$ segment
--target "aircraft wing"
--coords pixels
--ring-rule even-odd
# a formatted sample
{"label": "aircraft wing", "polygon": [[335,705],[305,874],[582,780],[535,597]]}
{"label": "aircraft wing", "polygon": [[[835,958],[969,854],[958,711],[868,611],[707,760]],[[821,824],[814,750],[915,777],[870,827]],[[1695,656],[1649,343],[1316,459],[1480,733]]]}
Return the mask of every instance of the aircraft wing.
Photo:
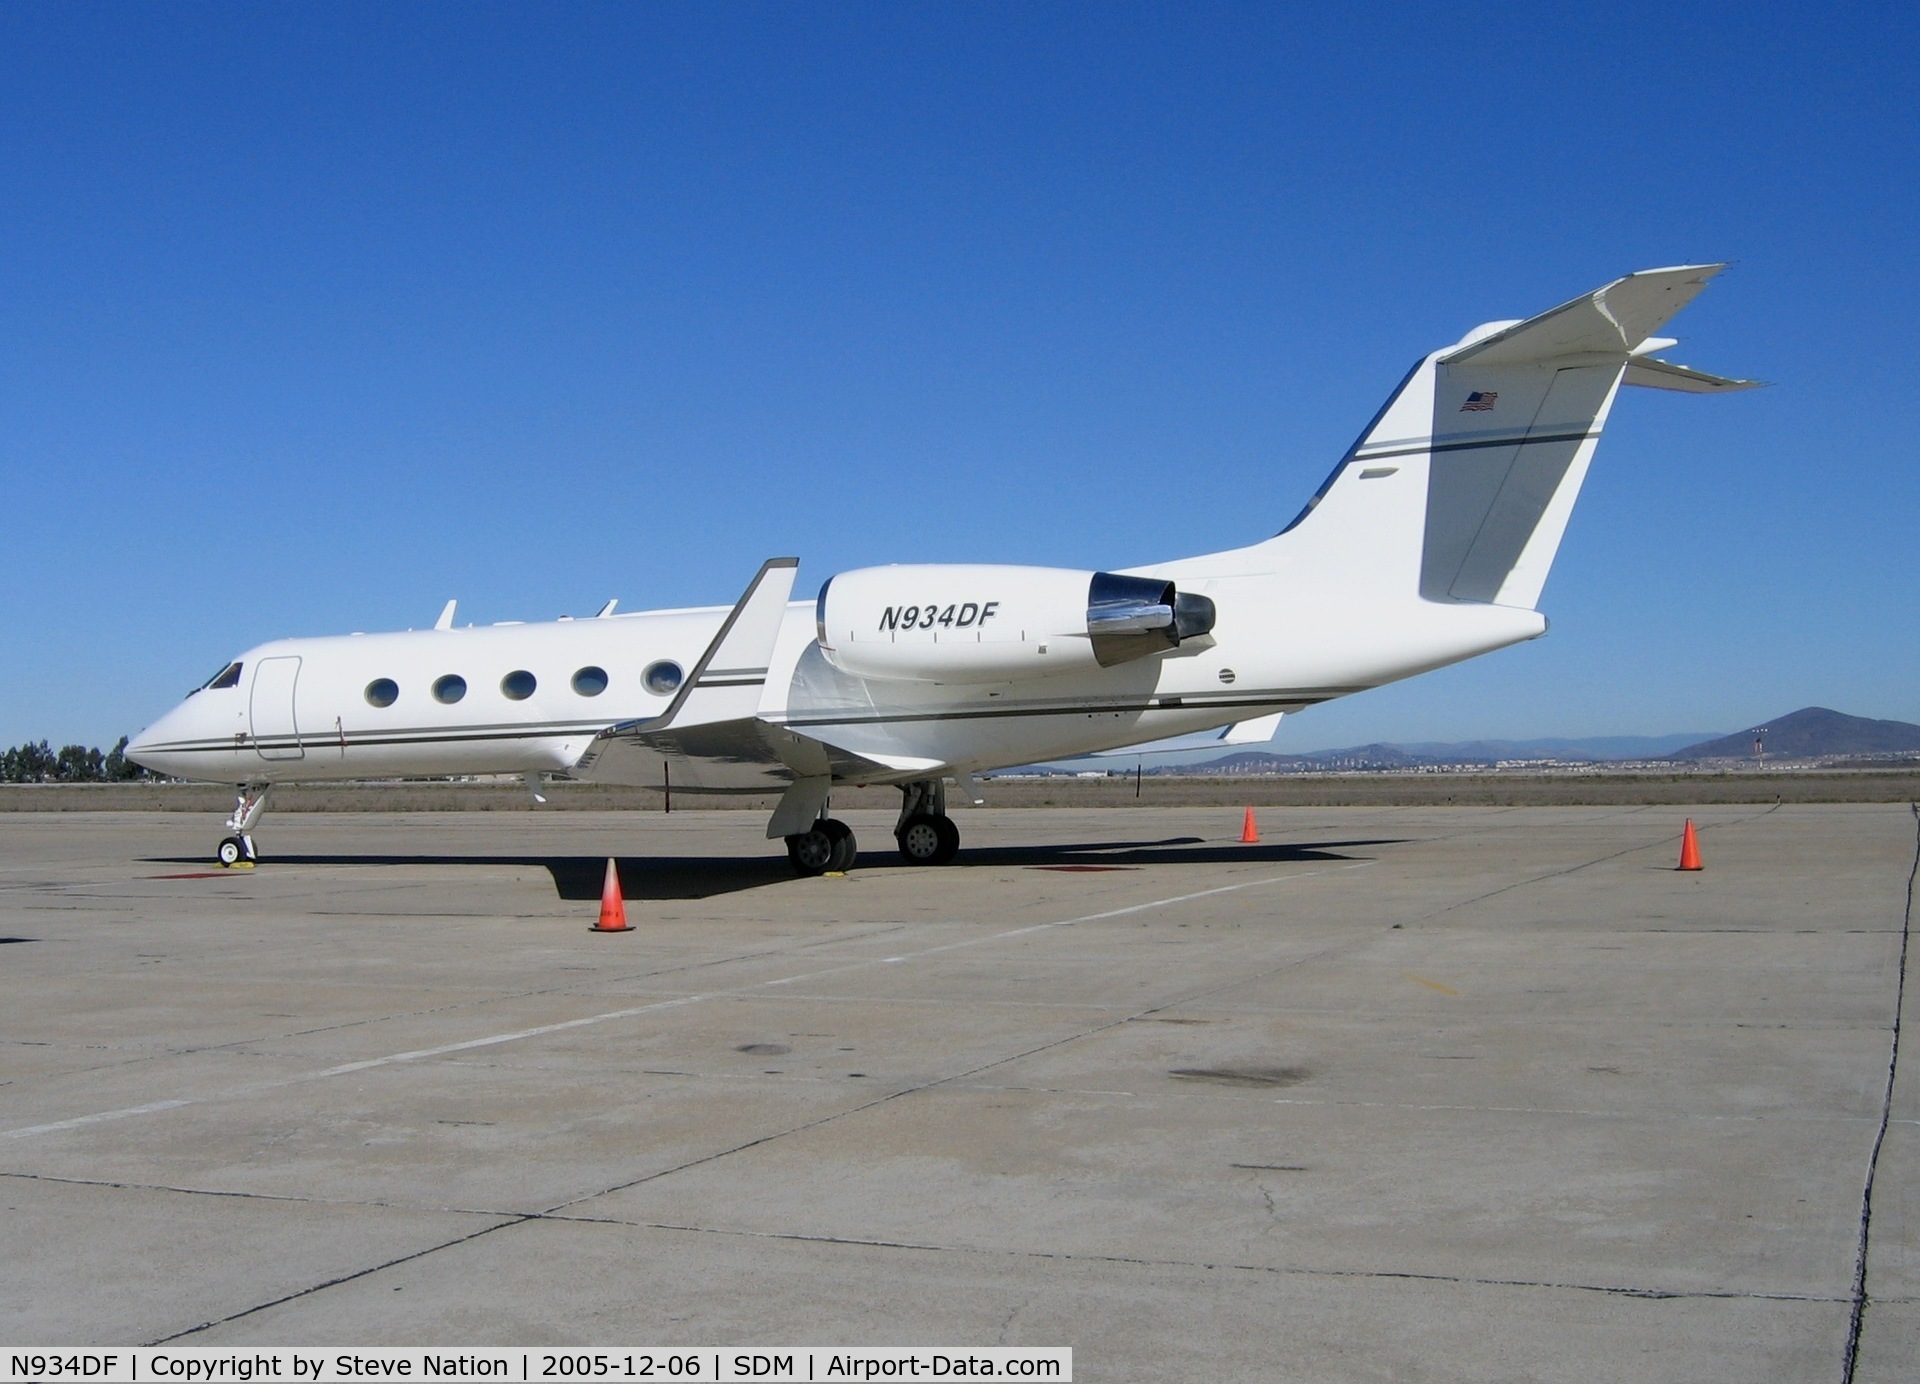
{"label": "aircraft wing", "polygon": [[894,782],[906,777],[927,777],[945,766],[936,761],[869,758],[751,716],[678,728],[648,729],[648,721],[620,723],[601,732],[569,774],[574,779],[655,787],[695,793],[780,793],[795,779],[828,776],[844,782]]}
{"label": "aircraft wing", "polygon": [[1276,732],[1284,713],[1275,712],[1252,720],[1236,723],[1217,730],[1205,731],[1089,753],[1073,758],[1088,759],[1210,749],[1268,743]]}
{"label": "aircraft wing", "polygon": [[920,774],[942,766],[934,761],[882,761],[858,755],[758,718],[770,666],[799,561],[789,557],[767,560],[737,602],[667,708],[659,716],[614,724],[599,733],[569,774],[574,779],[672,788],[695,793],[781,792],[793,779],[829,775],[842,780],[893,780],[905,772]]}
{"label": "aircraft wing", "polygon": [[772,558],[763,564],[663,713],[659,716],[626,724],[657,732],[749,718],[757,712],[797,570],[797,557]]}

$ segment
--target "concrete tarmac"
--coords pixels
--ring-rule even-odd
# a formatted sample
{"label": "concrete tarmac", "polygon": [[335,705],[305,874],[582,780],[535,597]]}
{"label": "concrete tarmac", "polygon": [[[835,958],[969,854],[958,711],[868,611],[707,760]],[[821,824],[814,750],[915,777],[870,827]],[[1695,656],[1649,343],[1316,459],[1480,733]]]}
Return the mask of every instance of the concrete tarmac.
{"label": "concrete tarmac", "polygon": [[[933,870],[898,863],[884,811],[845,813],[868,849],[847,877],[797,880],[750,813],[269,814],[257,871],[212,870],[216,822],[170,813],[6,814],[0,832],[0,1342],[47,1344],[1073,1345],[1080,1380],[1916,1380],[1920,1370],[1920,1110],[1909,1055],[1893,1068],[1917,823],[1906,805],[1269,809],[1258,845],[1240,845],[1237,810],[963,810],[960,862]],[[633,933],[590,934],[605,857],[620,856]],[[1700,823],[1705,872],[1674,871],[1685,816]]]}

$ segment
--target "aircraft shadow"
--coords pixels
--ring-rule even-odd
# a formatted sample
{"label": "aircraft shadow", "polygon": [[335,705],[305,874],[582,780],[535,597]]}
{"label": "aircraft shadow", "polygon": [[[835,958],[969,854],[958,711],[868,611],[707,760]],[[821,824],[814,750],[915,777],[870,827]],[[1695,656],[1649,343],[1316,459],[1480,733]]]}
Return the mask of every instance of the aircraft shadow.
{"label": "aircraft shadow", "polygon": [[[1290,863],[1355,859],[1342,851],[1398,843],[1396,838],[1311,842],[1229,843],[1178,836],[1155,841],[1062,843],[963,849],[950,868],[1015,867],[1078,870],[1116,869],[1158,864]],[[745,856],[642,856],[617,858],[623,894],[627,900],[690,900],[730,895],[793,880],[796,875],[782,852]],[[278,865],[357,866],[515,866],[546,869],[561,900],[597,901],[604,881],[605,857],[385,853],[323,854],[274,854],[262,863],[266,870]],[[922,869],[903,861],[891,847],[863,850],[855,868],[860,871]],[[150,857],[148,864],[204,865],[199,857]]]}

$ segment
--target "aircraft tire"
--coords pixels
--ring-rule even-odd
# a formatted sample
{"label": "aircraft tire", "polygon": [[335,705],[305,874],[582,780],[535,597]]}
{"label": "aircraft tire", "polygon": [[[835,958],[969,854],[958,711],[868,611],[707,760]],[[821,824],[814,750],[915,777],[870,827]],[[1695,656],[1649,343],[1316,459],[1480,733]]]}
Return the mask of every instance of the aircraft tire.
{"label": "aircraft tire", "polygon": [[929,814],[915,814],[904,821],[896,835],[900,855],[908,864],[927,865],[935,863],[940,841],[938,830],[935,824],[938,819]]}
{"label": "aircraft tire", "polygon": [[790,835],[785,838],[791,863],[798,874],[804,877],[820,876],[830,870],[837,848],[837,842],[823,828],[823,824],[817,824],[806,832]]}
{"label": "aircraft tire", "polygon": [[897,836],[901,856],[910,864],[925,865],[939,865],[949,863],[957,852],[959,843],[959,831],[948,816],[933,814],[915,814],[903,824]]}
{"label": "aircraft tire", "polygon": [[960,842],[960,834],[958,828],[948,816],[935,816],[935,826],[939,836],[939,848],[932,862],[937,865],[944,865],[952,862],[957,854]]}
{"label": "aircraft tire", "polygon": [[216,852],[216,858],[223,867],[234,867],[250,859],[251,854],[244,839],[236,835],[232,835],[225,838],[220,842]]}
{"label": "aircraft tire", "polygon": [[833,843],[833,849],[829,863],[826,868],[828,873],[843,872],[851,868],[857,856],[858,849],[856,837],[849,826],[839,820],[828,818],[817,824]]}

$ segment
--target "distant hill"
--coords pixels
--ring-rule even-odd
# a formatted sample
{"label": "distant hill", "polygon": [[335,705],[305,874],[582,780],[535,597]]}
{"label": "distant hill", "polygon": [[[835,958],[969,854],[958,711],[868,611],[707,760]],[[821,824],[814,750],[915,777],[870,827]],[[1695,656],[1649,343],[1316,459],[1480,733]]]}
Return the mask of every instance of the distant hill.
{"label": "distant hill", "polygon": [[1253,774],[1325,769],[1360,769],[1405,768],[1435,761],[1411,754],[1401,747],[1378,743],[1364,746],[1294,755],[1280,755],[1259,751],[1243,751],[1210,760],[1158,771],[1163,772],[1209,774]]}
{"label": "distant hill", "polygon": [[1205,761],[1169,767],[1160,772],[1210,774],[1246,774],[1335,770],[1408,768],[1429,765],[1490,765],[1503,761],[1548,759],[1591,762],[1657,758],[1700,739],[1699,733],[1658,736],[1615,736],[1578,739],[1559,738],[1507,741],[1381,743],[1291,754],[1247,750]]}
{"label": "distant hill", "polygon": [[1524,740],[1485,740],[1466,742],[1423,742],[1401,745],[1396,748],[1442,762],[1489,762],[1507,759],[1549,758],[1599,761],[1661,757],[1709,737],[1699,731],[1651,736],[1605,736],[1578,738],[1544,738]]}
{"label": "distant hill", "polygon": [[[1920,751],[1920,725],[1898,721],[1860,718],[1819,707],[1808,707],[1769,721],[1755,723],[1766,727],[1765,750],[1769,757],[1804,758]],[[1752,758],[1754,735],[1750,729],[1684,747],[1665,757],[1679,762],[1721,758]]]}
{"label": "distant hill", "polygon": [[[1662,760],[1673,762],[1753,758],[1751,729],[1716,737],[1697,733],[1453,742],[1374,743],[1335,749],[1290,753],[1251,748],[1207,760],[1157,761],[1155,755],[1145,756],[1148,773],[1179,775],[1252,775],[1484,766],[1513,761],[1544,760],[1596,763]],[[1920,753],[1920,724],[1855,717],[1813,706],[1767,722],[1766,751],[1769,759],[1804,759]],[[1071,772],[1088,759],[1052,767],[1051,772]]]}

